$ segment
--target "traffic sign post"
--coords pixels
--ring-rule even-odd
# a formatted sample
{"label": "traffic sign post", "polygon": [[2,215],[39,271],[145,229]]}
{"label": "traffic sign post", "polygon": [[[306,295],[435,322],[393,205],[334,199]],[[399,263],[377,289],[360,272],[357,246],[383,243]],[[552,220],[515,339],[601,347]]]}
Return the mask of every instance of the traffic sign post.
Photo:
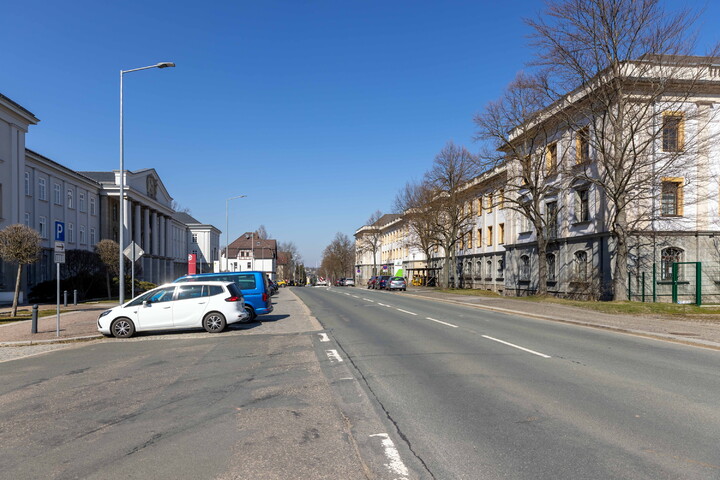
{"label": "traffic sign post", "polygon": [[55,245],[54,245],[56,269],[57,298],[56,309],[56,336],[59,337],[60,325],[60,264],[65,262],[65,227],[64,222],[55,221]]}
{"label": "traffic sign post", "polygon": [[134,298],[134,292],[135,270],[135,262],[141,258],[145,253],[142,249],[136,242],[132,241],[123,251],[124,255],[131,260],[131,298]]}

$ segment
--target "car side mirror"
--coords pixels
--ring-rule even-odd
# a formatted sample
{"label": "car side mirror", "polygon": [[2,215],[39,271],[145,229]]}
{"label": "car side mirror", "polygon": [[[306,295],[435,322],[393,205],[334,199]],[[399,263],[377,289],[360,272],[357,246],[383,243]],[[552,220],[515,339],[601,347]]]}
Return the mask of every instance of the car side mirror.
{"label": "car side mirror", "polygon": [[150,300],[144,300],[142,303],[143,307],[145,307],[151,304],[153,302]]}

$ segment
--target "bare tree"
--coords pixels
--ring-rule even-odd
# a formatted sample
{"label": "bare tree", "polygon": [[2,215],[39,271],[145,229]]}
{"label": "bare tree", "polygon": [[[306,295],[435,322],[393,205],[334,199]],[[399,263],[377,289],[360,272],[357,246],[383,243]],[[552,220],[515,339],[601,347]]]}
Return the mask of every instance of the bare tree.
{"label": "bare tree", "polygon": [[351,276],[354,260],[354,247],[353,243],[348,236],[338,231],[333,240],[324,250],[320,269],[324,276],[334,279]]}
{"label": "bare tree", "polygon": [[366,226],[362,231],[358,239],[357,247],[360,254],[368,252],[367,253],[372,253],[373,265],[372,275],[377,275],[377,254],[380,248],[382,235],[379,225],[375,225],[383,216],[381,211],[377,210],[370,216],[366,222]]}
{"label": "bare tree", "polygon": [[[552,113],[557,116],[588,145],[590,161],[580,162],[577,175],[600,188],[606,200],[605,223],[611,236],[614,267],[612,290],[615,299],[625,298],[627,290],[628,248],[629,238],[636,229],[646,224],[657,209],[650,208],[663,178],[685,170],[693,152],[699,150],[697,135],[710,120],[710,109],[695,106],[694,97],[708,75],[709,64],[715,59],[691,56],[694,50],[694,24],[699,15],[688,9],[672,12],[665,11],[660,0],[561,0],[547,4],[543,17],[526,21],[533,30],[534,45],[538,51],[536,64],[547,69],[549,81],[545,85],[548,98],[553,101]],[[716,47],[709,56],[718,56]],[[630,214],[636,206],[638,215]],[[686,124],[695,128],[682,128]]]}
{"label": "bare tree", "polygon": [[191,214],[191,212],[190,208],[181,206],[176,200],[172,200],[171,205],[172,210],[179,212],[190,214]]}
{"label": "bare tree", "polygon": [[21,224],[8,225],[7,227],[0,231],[0,258],[6,261],[17,265],[17,272],[15,288],[12,307],[12,316],[16,317],[19,296],[19,292],[22,272],[22,266],[31,264],[37,261],[41,250],[40,243],[41,239],[39,234],[36,230]]}
{"label": "bare tree", "polygon": [[262,239],[266,239],[270,238],[269,234],[266,229],[265,225],[260,225],[256,231],[257,238]]}
{"label": "bare tree", "polygon": [[467,207],[470,197],[470,191],[466,188],[468,183],[480,173],[480,165],[477,157],[468,151],[465,147],[457,146],[452,142],[448,142],[435,158],[432,167],[425,175],[425,184],[432,190],[433,200],[430,207],[436,209],[438,214],[435,218],[435,223],[432,228],[437,233],[438,239],[445,252],[445,264],[443,276],[443,286],[449,286],[450,274],[452,269],[453,278],[457,277],[457,257],[456,246],[460,240],[466,236],[472,225],[472,213]]}
{"label": "bare tree", "polygon": [[112,297],[110,282],[110,275],[119,275],[119,245],[115,241],[108,239],[103,239],[95,245],[95,251],[99,256],[102,263],[104,264],[106,272],[106,281],[108,298]]}
{"label": "bare tree", "polygon": [[475,139],[489,142],[480,157],[485,169],[503,169],[505,175],[504,198],[497,198],[507,209],[515,212],[523,218],[522,224],[532,227],[537,245],[538,259],[538,277],[537,294],[543,295],[547,293],[547,254],[549,241],[553,239],[557,231],[559,209],[556,202],[548,201],[559,189],[558,183],[565,165],[565,149],[558,149],[556,144],[562,125],[552,121],[534,122],[546,106],[545,78],[538,75],[534,76],[520,72],[509,85],[501,98],[488,104],[482,113],[475,116],[474,121],[478,128]]}
{"label": "bare tree", "polygon": [[408,227],[408,234],[405,238],[407,246],[416,248],[424,253],[426,260],[426,267],[428,266],[433,250],[441,245],[436,227],[440,222],[438,218],[440,211],[432,206],[434,198],[434,189],[424,182],[408,182],[395,197],[395,208],[399,214],[403,215]]}
{"label": "bare tree", "polygon": [[280,242],[278,245],[278,252],[284,252],[287,257],[287,264],[285,268],[285,274],[294,273],[296,265],[302,264],[302,258],[300,254],[296,245],[292,242]]}

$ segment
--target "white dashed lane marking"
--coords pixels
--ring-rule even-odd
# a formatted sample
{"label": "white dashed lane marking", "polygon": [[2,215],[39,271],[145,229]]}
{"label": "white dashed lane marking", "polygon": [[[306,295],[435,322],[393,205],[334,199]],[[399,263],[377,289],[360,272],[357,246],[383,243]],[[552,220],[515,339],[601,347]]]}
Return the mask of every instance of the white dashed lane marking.
{"label": "white dashed lane marking", "polygon": [[535,355],[539,356],[543,358],[551,358],[550,356],[531,350],[511,343],[491,337],[486,335],[482,335],[482,337],[496,342],[510,346]]}
{"label": "white dashed lane marking", "polygon": [[445,322],[428,317],[426,317],[426,319],[434,322],[448,326],[454,328],[458,328],[458,326]]}
{"label": "white dashed lane marking", "polygon": [[412,312],[408,311],[398,308],[395,309],[397,310],[404,313],[417,316],[419,314]]}
{"label": "white dashed lane marking", "polygon": [[320,333],[318,334],[320,337],[320,342],[329,342],[329,338],[327,334],[325,333]]}

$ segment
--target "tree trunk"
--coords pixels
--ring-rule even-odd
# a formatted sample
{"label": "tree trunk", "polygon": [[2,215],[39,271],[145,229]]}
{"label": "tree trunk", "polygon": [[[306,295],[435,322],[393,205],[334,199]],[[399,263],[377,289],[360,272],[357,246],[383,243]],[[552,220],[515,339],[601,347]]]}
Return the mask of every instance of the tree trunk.
{"label": "tree trunk", "polygon": [[106,278],[107,294],[107,298],[110,299],[112,298],[111,295],[110,276],[109,273],[106,268]]}
{"label": "tree trunk", "polygon": [[546,295],[547,293],[547,240],[544,238],[538,238],[538,281],[536,295]]}
{"label": "tree trunk", "polygon": [[627,266],[628,258],[628,249],[626,236],[621,232],[617,232],[615,235],[615,273],[613,277],[613,300],[627,300],[627,286],[628,270]]}
{"label": "tree trunk", "polygon": [[20,286],[22,269],[22,264],[18,263],[16,282],[13,301],[12,308],[12,312],[11,317],[17,317],[17,311],[19,295]]}

